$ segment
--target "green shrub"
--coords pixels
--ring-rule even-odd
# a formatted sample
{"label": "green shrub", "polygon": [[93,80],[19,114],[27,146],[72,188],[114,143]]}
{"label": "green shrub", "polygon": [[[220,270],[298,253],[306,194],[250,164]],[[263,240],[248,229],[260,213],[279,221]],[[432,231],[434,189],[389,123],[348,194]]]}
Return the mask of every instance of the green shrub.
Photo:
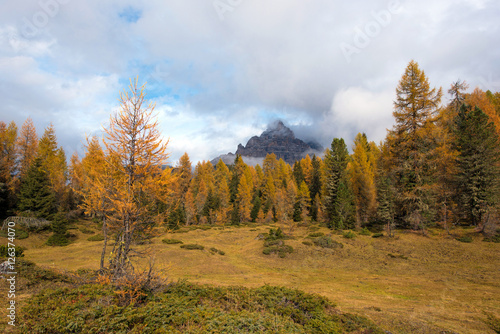
{"label": "green shrub", "polygon": [[10,253],[9,254],[9,249],[8,245],[0,245],[0,258],[4,258],[13,257],[12,255],[14,255],[16,257],[22,257],[24,256],[23,251],[24,253],[24,248],[20,246],[15,246],[14,249],[14,254]]}
{"label": "green shrub", "polygon": [[196,244],[184,244],[180,246],[181,248],[189,250],[204,250],[204,246],[203,246]]}
{"label": "green shrub", "polygon": [[281,258],[285,258],[287,254],[289,254],[293,253],[293,247],[289,246],[290,245],[280,244],[282,245],[269,246],[264,248],[263,250],[263,254],[268,255],[273,254],[277,254]]}
{"label": "green shrub", "polygon": [[496,232],[498,233],[494,235],[493,236],[484,238],[483,241],[488,242],[500,243],[500,233]]}
{"label": "green shrub", "polygon": [[68,238],[71,236],[68,234],[63,234],[55,233],[51,236],[50,236],[46,243],[46,245],[51,246],[65,246],[69,245],[70,241]]}
{"label": "green shrub", "polygon": [[225,252],[217,249],[213,247],[211,249],[210,247],[210,252],[213,254],[225,255]]}
{"label": "green shrub", "polygon": [[313,241],[314,244],[319,247],[332,249],[339,248],[343,248],[343,244],[333,240],[331,237],[327,236],[323,236],[315,239]]}
{"label": "green shrub", "polygon": [[310,241],[304,241],[301,243],[307,246],[311,246],[314,244]]}
{"label": "green shrub", "polygon": [[[16,228],[15,231],[15,239],[20,240],[25,239],[29,237],[29,233],[26,231],[22,229]],[[0,231],[0,236],[3,237],[8,238],[8,231],[6,227],[4,230]]]}
{"label": "green shrub", "polygon": [[287,254],[293,253],[293,249],[290,245],[285,245],[284,239],[288,238],[279,227],[275,231],[272,227],[269,231],[269,235],[268,233],[266,237],[265,235],[263,254],[267,255],[274,254],[278,254],[279,257],[282,258],[286,257]]}
{"label": "green shrub", "polygon": [[166,244],[183,244],[183,242],[179,240],[175,239],[162,239],[162,242]]}
{"label": "green shrub", "polygon": [[279,226],[275,231],[272,227],[269,231],[268,235],[266,236],[266,240],[278,240],[285,239],[286,236],[285,235]]}
{"label": "green shrub", "polygon": [[183,228],[179,229],[178,229],[174,231],[171,231],[171,233],[187,233],[191,230],[187,229],[181,229]]}
{"label": "green shrub", "polygon": [[[346,333],[350,332],[380,334],[385,333],[367,319],[356,315],[345,314],[335,309],[335,305],[326,298],[297,290],[281,287],[266,286],[252,289],[241,287],[210,287],[181,282],[171,284],[163,291],[147,297],[141,302],[133,306],[122,306],[118,304],[114,288],[109,285],[90,284],[76,287],[66,287],[53,290],[46,290],[24,301],[22,307],[23,320],[20,324],[22,333],[151,333],[155,332],[176,333],[296,333]],[[185,331],[189,326],[191,331]]]}
{"label": "green shrub", "polygon": [[324,236],[324,233],[322,232],[313,232],[315,233],[311,233],[306,237],[311,238],[315,238]]}
{"label": "green shrub", "polygon": [[409,258],[401,254],[395,254],[389,253],[388,256],[392,258],[400,258],[406,260]]}
{"label": "green shrub", "polygon": [[352,239],[356,237],[356,235],[353,231],[349,230],[349,231],[343,233],[343,237],[345,238]]}
{"label": "green shrub", "polygon": [[377,238],[382,237],[385,235],[382,233],[374,233],[372,236],[372,238]]}
{"label": "green shrub", "polygon": [[97,234],[92,236],[87,239],[89,241],[102,241],[104,240],[104,236],[101,234]]}
{"label": "green shrub", "polygon": [[468,236],[461,236],[463,237],[459,237],[455,239],[457,240],[464,243],[472,243],[473,241],[472,237]]}
{"label": "green shrub", "polygon": [[86,227],[82,227],[79,229],[81,233],[86,234],[95,234],[95,231],[90,229],[84,228]]}
{"label": "green shrub", "polygon": [[365,228],[362,229],[359,234],[361,235],[370,236],[371,234],[372,233],[368,230],[369,229],[365,227]]}

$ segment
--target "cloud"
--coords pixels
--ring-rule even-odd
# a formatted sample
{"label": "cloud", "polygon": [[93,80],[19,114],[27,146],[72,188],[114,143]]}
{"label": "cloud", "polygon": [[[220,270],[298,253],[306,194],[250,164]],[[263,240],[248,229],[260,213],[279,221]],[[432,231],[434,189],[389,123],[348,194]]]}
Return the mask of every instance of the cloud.
{"label": "cloud", "polygon": [[[4,102],[0,107],[0,118],[5,121],[14,120],[20,125],[29,114],[39,129],[53,122],[61,142],[71,143],[69,149],[81,142],[84,133],[98,133],[117,104],[118,93],[128,85],[128,80],[139,75],[141,82],[148,81],[149,98],[157,102],[165,135],[171,137],[172,159],[187,151],[194,160],[211,159],[219,154],[234,150],[237,145],[260,133],[272,119],[282,119],[294,130],[299,138],[315,139],[327,147],[334,137],[353,138],[357,132],[366,132],[370,140],[380,140],[391,125],[392,102],[396,85],[409,60],[416,59],[429,77],[431,85],[447,89],[451,82],[459,78],[483,89],[500,89],[499,39],[500,33],[500,7],[497,2],[484,0],[442,1],[420,1],[396,0],[397,10],[391,11],[394,1],[282,0],[222,1],[231,7],[222,14],[214,6],[214,1],[155,0],[147,1],[116,0],[102,1],[47,0],[4,3],[0,16],[0,89]],[[341,47],[346,43],[358,48],[348,61]]]}

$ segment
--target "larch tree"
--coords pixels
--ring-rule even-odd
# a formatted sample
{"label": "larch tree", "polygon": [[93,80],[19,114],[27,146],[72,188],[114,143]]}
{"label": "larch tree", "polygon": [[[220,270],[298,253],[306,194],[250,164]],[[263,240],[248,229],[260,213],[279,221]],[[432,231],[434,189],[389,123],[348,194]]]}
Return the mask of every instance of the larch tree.
{"label": "larch tree", "polygon": [[216,194],[219,200],[219,208],[217,214],[217,219],[216,223],[224,224],[228,221],[230,209],[230,188],[229,190],[230,173],[229,169],[223,161],[220,159],[216,166],[215,174],[215,178]]}
{"label": "larch tree", "polygon": [[5,216],[10,209],[14,206],[15,199],[14,201],[16,186],[16,180],[15,175],[17,170],[16,155],[16,150],[17,128],[16,124],[12,122],[7,126],[4,122],[0,121],[0,205],[0,215]]}
{"label": "larch tree", "polygon": [[36,157],[38,149],[38,138],[35,127],[31,118],[28,118],[23,124],[17,140],[19,167],[19,176],[21,180],[26,173]]}
{"label": "larch tree", "polygon": [[358,133],[354,142],[353,152],[349,166],[349,172],[356,205],[356,218],[358,227],[367,223],[370,218],[374,216],[376,209],[376,188],[375,181],[377,153],[377,147],[369,143],[365,134]]}
{"label": "larch tree", "polygon": [[497,134],[500,138],[500,115],[498,115],[496,111],[495,106],[490,100],[485,92],[477,88],[471,93],[466,95],[464,103],[473,107],[477,107],[483,111],[489,118],[489,121],[493,124]]}
{"label": "larch tree", "polygon": [[111,116],[109,126],[104,128],[105,133],[104,144],[106,149],[107,163],[113,176],[113,183],[106,191],[105,198],[110,204],[108,218],[116,236],[110,261],[110,269],[113,277],[121,277],[134,268],[129,258],[133,243],[141,236],[147,235],[150,228],[155,222],[155,213],[152,209],[158,199],[164,198],[168,185],[170,171],[162,169],[168,160],[167,147],[168,141],[162,138],[157,120],[153,114],[155,105],[146,101],[145,86],[139,87],[137,79],[130,83],[128,92],[124,90],[120,95],[120,109]]}
{"label": "larch tree", "polygon": [[430,88],[428,78],[415,61],[410,61],[397,87],[393,113],[396,123],[390,133],[390,148],[393,161],[392,166],[398,192],[398,209],[400,218],[414,228],[424,228],[426,223],[433,218],[435,185],[433,179],[430,155],[435,147],[434,137],[430,136],[442,95],[442,89]]}
{"label": "larch tree", "polygon": [[250,183],[247,179],[247,176],[242,176],[238,186],[238,190],[236,204],[238,207],[239,216],[240,222],[249,222],[251,218],[250,214],[252,206],[252,191]]}
{"label": "larch tree", "polygon": [[103,270],[105,265],[105,256],[109,238],[108,217],[110,210],[111,202],[109,197],[109,193],[113,186],[113,169],[110,163],[110,158],[106,156],[101,146],[97,137],[87,138],[85,146],[85,155],[79,163],[74,165],[73,171],[73,175],[77,182],[72,182],[73,190],[80,198],[79,207],[88,215],[101,221],[104,240],[101,254],[100,269]]}

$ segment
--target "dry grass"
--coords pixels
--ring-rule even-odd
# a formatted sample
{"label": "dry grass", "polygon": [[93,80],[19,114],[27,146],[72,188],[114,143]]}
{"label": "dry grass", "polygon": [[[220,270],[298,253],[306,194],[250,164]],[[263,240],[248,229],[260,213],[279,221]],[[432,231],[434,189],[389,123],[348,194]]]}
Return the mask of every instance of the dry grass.
{"label": "dry grass", "polygon": [[[239,285],[254,287],[266,284],[286,286],[320,294],[333,300],[343,311],[365,315],[387,330],[393,333],[495,333],[486,323],[489,314],[500,319],[500,255],[500,244],[482,242],[480,236],[475,236],[473,243],[462,243],[437,231],[426,237],[412,233],[399,233],[395,239],[379,238],[358,235],[355,239],[348,239],[336,234],[332,235],[333,239],[344,244],[344,248],[331,250],[302,244],[303,239],[313,230],[304,227],[295,229],[292,234],[295,239],[286,242],[294,248],[294,253],[282,258],[262,254],[263,242],[257,239],[257,234],[269,231],[269,226],[230,228],[215,227],[209,230],[196,230],[185,233],[160,233],[151,245],[139,247],[155,255],[157,268],[162,269],[168,268],[169,278],[173,280],[185,278],[192,282],[220,285]],[[86,235],[77,230],[70,230],[79,237],[74,243],[65,247],[49,247],[43,245],[49,234],[36,235],[24,240],[19,240],[18,244],[27,247],[26,258],[44,267],[72,270],[87,268],[97,269],[102,242],[89,242]],[[184,242],[206,246],[204,251],[189,251],[174,245],[162,243],[163,238],[179,239]],[[214,255],[208,250],[212,247],[225,251],[225,256]],[[320,227],[319,232],[330,234],[328,229]],[[92,227],[89,222],[83,222],[85,226]]]}

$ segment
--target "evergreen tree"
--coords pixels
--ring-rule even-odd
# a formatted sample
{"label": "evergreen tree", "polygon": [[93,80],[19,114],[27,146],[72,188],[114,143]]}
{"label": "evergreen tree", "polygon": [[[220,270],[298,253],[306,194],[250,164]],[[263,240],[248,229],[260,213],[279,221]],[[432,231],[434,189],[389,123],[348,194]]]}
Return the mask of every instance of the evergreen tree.
{"label": "evergreen tree", "polygon": [[69,244],[70,240],[68,239],[69,235],[67,232],[69,222],[65,216],[62,212],[58,212],[58,213],[54,215],[54,218],[51,224],[51,229],[53,233],[47,241],[47,245],[52,246],[65,246]]}
{"label": "evergreen tree", "polygon": [[41,160],[40,158],[36,158],[31,166],[22,182],[19,197],[19,203],[18,207],[20,212],[33,215],[38,218],[51,219],[56,210],[56,202],[54,194],[50,186],[50,182],[48,177],[42,166]]}
{"label": "evergreen tree", "polygon": [[54,127],[51,123],[45,130],[43,135],[40,139],[38,149],[38,155],[41,159],[42,167],[46,170],[50,183],[50,185],[55,194],[58,204],[61,203],[63,197],[66,190],[67,172],[66,156],[62,147],[58,147],[58,145]]}
{"label": "evergreen tree", "polygon": [[456,178],[460,207],[464,217],[472,224],[477,225],[481,224],[483,216],[488,209],[498,204],[500,191],[500,169],[499,165],[500,157],[499,139],[495,132],[494,125],[480,108],[463,105],[456,119],[456,148],[459,153],[457,160],[457,166],[458,172]]}
{"label": "evergreen tree", "polygon": [[298,188],[304,180],[305,182],[305,176],[300,161],[296,161],[293,167],[293,176],[297,186]]}
{"label": "evergreen tree", "polygon": [[390,132],[388,138],[392,162],[390,166],[391,171],[394,175],[398,196],[397,207],[399,216],[405,223],[414,228],[424,228],[426,223],[434,218],[435,208],[435,184],[432,173],[433,169],[431,155],[435,147],[435,142],[432,135],[433,131],[435,114],[438,109],[442,94],[442,90],[431,89],[427,78],[416,62],[410,61],[396,89],[397,97],[394,103],[395,109],[393,113],[397,123]]}
{"label": "evergreen tree", "polygon": [[334,138],[330,149],[327,149],[325,156],[325,182],[323,188],[323,203],[325,216],[328,227],[332,228],[341,229],[345,228],[353,219],[352,193],[349,184],[347,172],[347,167],[349,160],[349,155],[346,144],[343,139]]}
{"label": "evergreen tree", "polygon": [[321,164],[322,160],[313,155],[312,161],[311,182],[309,187],[310,191],[310,196],[312,200],[310,213],[312,221],[318,221],[318,210],[320,206],[321,197],[320,199],[322,184],[322,174],[321,170],[322,170]]}

